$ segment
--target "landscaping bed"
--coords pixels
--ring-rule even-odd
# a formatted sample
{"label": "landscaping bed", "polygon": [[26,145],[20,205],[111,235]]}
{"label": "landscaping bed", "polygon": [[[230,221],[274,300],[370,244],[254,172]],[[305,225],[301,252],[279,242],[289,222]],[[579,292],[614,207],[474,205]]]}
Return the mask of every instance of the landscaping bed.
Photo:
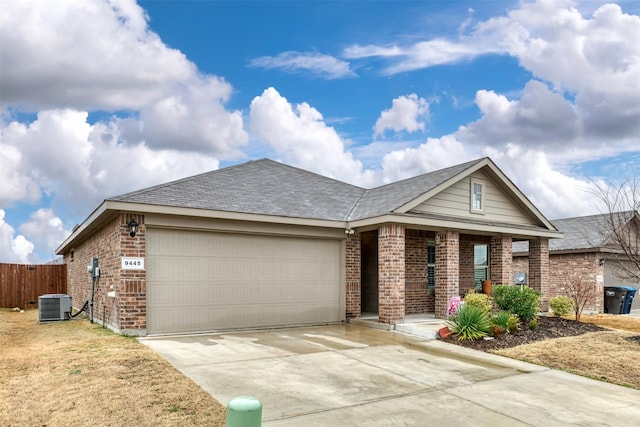
{"label": "landscaping bed", "polygon": [[551,317],[541,316],[538,320],[538,326],[534,331],[525,326],[521,327],[517,333],[513,334],[506,333],[495,339],[459,340],[455,335],[443,340],[443,341],[478,350],[487,351],[496,349],[509,348],[538,341],[557,338],[576,336],[592,332],[606,331],[607,329],[592,323],[585,323],[558,317]]}

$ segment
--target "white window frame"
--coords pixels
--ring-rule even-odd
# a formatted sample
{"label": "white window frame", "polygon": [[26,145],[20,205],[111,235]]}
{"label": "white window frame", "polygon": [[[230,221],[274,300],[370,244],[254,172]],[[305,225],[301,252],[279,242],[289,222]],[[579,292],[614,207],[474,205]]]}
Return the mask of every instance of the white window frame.
{"label": "white window frame", "polygon": [[[485,185],[484,181],[478,179],[472,178],[470,188],[470,211],[473,213],[484,214],[485,200]],[[476,185],[480,185],[480,207],[478,208],[475,207],[474,198],[475,195],[474,190]]]}

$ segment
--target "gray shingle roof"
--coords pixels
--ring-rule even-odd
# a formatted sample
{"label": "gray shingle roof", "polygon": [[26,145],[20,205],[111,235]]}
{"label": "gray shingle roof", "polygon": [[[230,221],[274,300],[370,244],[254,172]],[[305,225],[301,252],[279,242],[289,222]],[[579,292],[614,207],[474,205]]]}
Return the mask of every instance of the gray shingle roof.
{"label": "gray shingle roof", "polygon": [[267,159],[261,159],[155,186],[114,197],[107,200],[167,206],[203,209],[310,219],[339,220],[343,221],[369,218],[389,213],[463,172],[484,159],[476,160],[403,180],[368,190]]}
{"label": "gray shingle roof", "polygon": [[313,219],[344,220],[365,191],[361,188],[267,159],[261,159],[186,178],[114,197],[108,200],[138,203],[214,210]]}
{"label": "gray shingle roof", "polygon": [[[607,223],[607,214],[595,215],[552,220],[552,224],[563,234],[563,238],[550,240],[549,245],[549,251],[559,251],[595,249],[603,247],[606,239],[604,235]],[[523,253],[528,252],[528,241],[513,242],[512,251],[515,253]],[[633,212],[624,212],[619,215],[622,215],[626,222],[631,219]]]}

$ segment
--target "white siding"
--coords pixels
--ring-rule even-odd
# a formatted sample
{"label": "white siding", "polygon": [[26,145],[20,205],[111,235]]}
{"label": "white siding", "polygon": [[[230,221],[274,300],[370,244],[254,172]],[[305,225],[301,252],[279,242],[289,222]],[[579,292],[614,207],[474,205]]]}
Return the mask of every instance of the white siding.
{"label": "white siding", "polygon": [[[492,222],[525,225],[537,225],[535,221],[524,214],[524,209],[508,196],[486,175],[479,171],[445,189],[411,210],[412,213],[419,213],[434,214]],[[471,212],[471,179],[481,181],[484,185],[484,208],[482,213]]]}
{"label": "white siding", "polygon": [[344,311],[341,299],[341,248],[339,240],[285,237],[228,233],[157,229],[149,228],[147,236],[147,289],[148,333],[153,334],[208,331],[224,329],[334,322],[342,320]]}

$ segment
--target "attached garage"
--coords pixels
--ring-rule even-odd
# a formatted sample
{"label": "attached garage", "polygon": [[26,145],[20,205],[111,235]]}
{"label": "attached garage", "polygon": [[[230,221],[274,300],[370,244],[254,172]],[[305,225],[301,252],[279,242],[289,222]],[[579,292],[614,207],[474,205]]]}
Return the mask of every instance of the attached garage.
{"label": "attached garage", "polygon": [[[67,266],[69,292],[77,310],[86,301],[91,302],[90,318],[118,332],[134,336],[194,333],[237,329],[333,323],[360,316],[363,309],[378,313],[379,322],[391,324],[404,321],[405,314],[432,312],[438,317],[446,317],[449,299],[474,284],[473,249],[476,242],[489,248],[487,277],[499,284],[513,281],[511,247],[514,240],[528,240],[536,250],[529,276],[532,287],[545,291],[548,287],[548,241],[561,235],[488,157],[370,189],[366,189],[266,159],[252,161],[108,198],[57,248]],[[429,262],[428,248],[433,248],[435,263]],[[89,276],[87,266],[98,266]]]}
{"label": "attached garage", "polygon": [[186,333],[228,329],[337,322],[343,319],[344,309],[341,287],[342,263],[340,240],[219,232],[210,232],[154,228],[148,227],[147,232],[147,334]]}

